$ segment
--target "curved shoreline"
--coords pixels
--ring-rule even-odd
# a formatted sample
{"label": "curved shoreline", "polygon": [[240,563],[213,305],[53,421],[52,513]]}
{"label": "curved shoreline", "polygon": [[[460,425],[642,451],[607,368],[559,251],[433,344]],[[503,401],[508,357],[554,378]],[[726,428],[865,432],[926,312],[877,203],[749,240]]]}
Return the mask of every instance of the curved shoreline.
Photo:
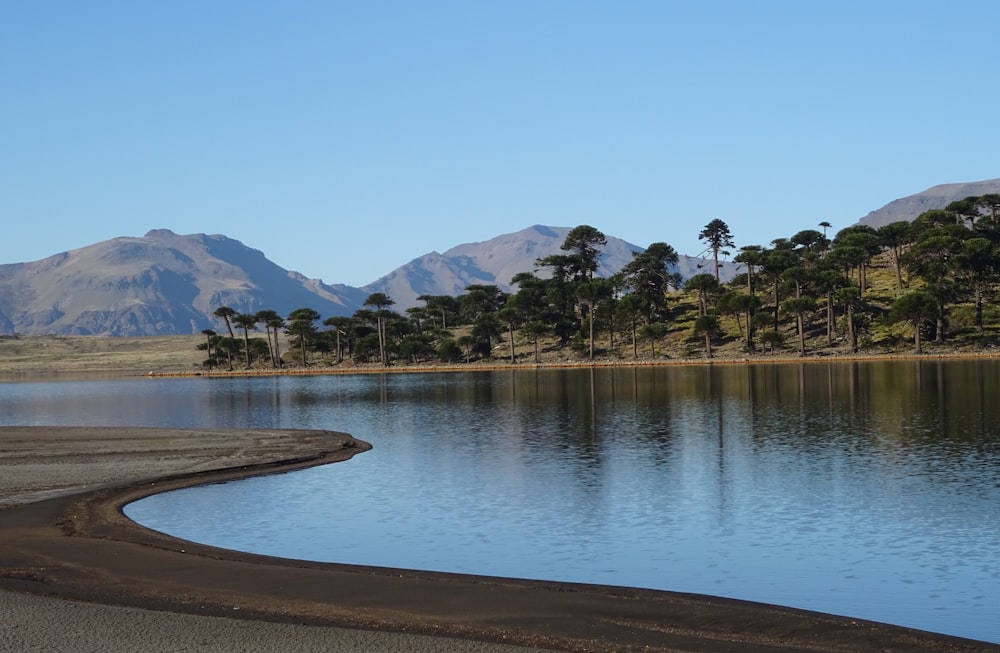
{"label": "curved shoreline", "polygon": [[[113,471],[114,480],[47,477],[45,484],[60,485],[60,496],[0,510],[0,588],[105,604],[269,622],[412,633],[565,650],[614,651],[644,650],[657,651],[1000,651],[1000,646],[801,610],[714,597],[618,587],[535,581],[300,561],[235,552],[182,541],[137,525],[120,512],[125,503],[168,489],[291,470],[346,460],[370,447],[346,434],[329,432],[203,431],[136,429],[0,428],[0,443],[17,465],[51,456],[53,448],[69,455],[87,455],[96,439],[103,442],[105,466],[136,456],[143,461],[131,472]],[[10,476],[0,473],[0,491],[10,492],[3,484]]]}

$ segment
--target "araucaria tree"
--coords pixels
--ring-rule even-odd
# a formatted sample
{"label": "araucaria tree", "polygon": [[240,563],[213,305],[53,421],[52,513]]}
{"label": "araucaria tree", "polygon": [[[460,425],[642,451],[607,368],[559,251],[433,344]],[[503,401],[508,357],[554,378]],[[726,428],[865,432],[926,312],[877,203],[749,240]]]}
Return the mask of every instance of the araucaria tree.
{"label": "araucaria tree", "polygon": [[[604,287],[593,287],[594,276],[599,267],[601,248],[607,244],[607,238],[601,231],[589,225],[581,225],[571,229],[560,248],[570,253],[566,255],[555,255],[538,259],[535,267],[551,269],[552,278],[549,287],[553,305],[561,307],[563,324],[569,328],[563,329],[557,324],[555,329],[564,341],[568,339],[571,329],[580,330],[584,313],[589,321],[589,350],[592,358],[594,346],[593,329],[593,315],[596,301],[604,291]],[[576,306],[583,308],[580,317],[573,315]]]}
{"label": "araucaria tree", "polygon": [[315,322],[320,319],[320,314],[316,311],[310,308],[301,308],[293,311],[289,314],[286,329],[286,333],[296,341],[300,349],[302,364],[304,366],[308,365],[307,354],[307,346],[310,340],[314,338],[317,331]]}
{"label": "araucaria tree", "polygon": [[258,321],[257,315],[249,314],[244,314],[240,313],[232,317],[232,322],[242,329],[244,334],[245,352],[245,362],[248,369],[251,367],[251,354],[249,338],[249,330],[256,329],[256,325]]}
{"label": "araucaria tree", "polygon": [[236,311],[232,308],[228,306],[220,306],[214,311],[214,315],[223,319],[230,337],[231,338],[235,337],[232,327],[231,318],[236,315]]}
{"label": "araucaria tree", "polygon": [[891,317],[895,320],[909,323],[914,329],[915,354],[923,354],[922,346],[921,331],[923,326],[934,319],[938,310],[938,303],[934,296],[927,292],[918,290],[909,292],[899,297],[893,302],[890,313]]}
{"label": "araucaria tree", "polygon": [[365,300],[364,305],[375,308],[374,315],[375,315],[380,357],[383,366],[389,366],[389,362],[386,351],[386,323],[387,313],[386,308],[395,304],[394,300],[384,293],[373,293]]}
{"label": "araucaria tree", "polygon": [[713,255],[714,267],[714,274],[717,281],[720,279],[719,262],[719,256],[723,248],[734,247],[735,244],[728,225],[720,219],[716,218],[709,222],[699,234],[699,239],[705,242]]}

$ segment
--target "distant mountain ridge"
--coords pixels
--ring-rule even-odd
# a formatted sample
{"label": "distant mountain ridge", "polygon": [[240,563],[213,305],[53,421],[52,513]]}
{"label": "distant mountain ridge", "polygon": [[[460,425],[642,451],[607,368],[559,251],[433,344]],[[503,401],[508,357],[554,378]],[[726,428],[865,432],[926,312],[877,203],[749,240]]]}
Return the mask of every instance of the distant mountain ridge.
{"label": "distant mountain ridge", "polygon": [[225,304],[245,313],[269,308],[283,314],[307,305],[326,314],[351,313],[364,298],[362,290],[342,285],[330,286],[278,267],[261,253],[223,235],[178,235],[166,229],[157,229],[140,238],[120,237],[32,262],[0,265],[0,333],[130,336],[188,334],[221,326],[211,313]]}
{"label": "distant mountain ridge", "polygon": [[964,199],[971,196],[979,196],[989,194],[1000,194],[1000,178],[975,182],[942,184],[909,196],[895,200],[872,212],[860,220],[860,224],[876,228],[898,221],[911,221],[928,210],[942,209],[952,202]]}
{"label": "distant mountain ridge", "polygon": [[[441,254],[433,252],[417,258],[376,281],[363,287],[366,292],[381,292],[393,297],[397,311],[422,304],[416,298],[421,295],[457,295],[463,293],[467,286],[475,284],[493,284],[508,292],[514,291],[510,280],[518,273],[535,271],[536,259],[563,252],[561,247],[572,228],[535,225],[514,233],[505,234],[483,242],[458,245]],[[597,272],[598,276],[607,277],[622,269],[633,257],[633,253],[646,249],[613,236],[607,236],[607,245],[601,248],[600,264]],[[674,270],[686,278],[703,271],[708,272],[705,259],[682,256]],[[724,280],[734,276],[736,265],[720,262],[720,277]],[[538,276],[546,276],[542,269]]]}
{"label": "distant mountain ridge", "polygon": [[[472,284],[494,284],[511,292],[511,279],[516,273],[534,270],[535,260],[558,252],[571,228],[536,225],[515,233],[502,235],[484,242],[461,244],[441,254],[433,252],[415,259],[362,289],[340,284],[330,285],[284,269],[267,259],[262,252],[222,235],[179,235],[167,229],[155,229],[140,237],[120,237],[27,263],[0,265],[0,333],[124,336],[191,334],[207,329],[222,330],[222,324],[212,313],[222,305],[247,314],[270,308],[283,316],[300,307],[312,307],[324,317],[353,314],[371,293],[384,292],[394,299],[397,312],[421,304],[418,295],[459,295]],[[606,277],[622,268],[641,247],[610,236],[603,249],[598,274]],[[697,273],[706,261],[683,256],[677,269],[685,278]],[[724,264],[721,269],[727,279],[735,272],[733,264]]]}
{"label": "distant mountain ridge", "polygon": [[[472,284],[494,284],[509,292],[514,274],[533,271],[536,259],[562,252],[561,246],[571,228],[536,225],[514,233],[504,234],[483,242],[461,244],[441,253],[433,252],[420,256],[362,288],[326,283],[284,269],[267,259],[262,252],[222,235],[178,235],[167,229],[154,229],[142,237],[119,237],[32,262],[0,265],[0,333],[127,336],[191,334],[210,328],[220,332],[222,325],[212,312],[220,306],[229,306],[238,312],[255,313],[266,308],[285,315],[298,308],[311,307],[325,317],[354,314],[371,292],[383,292],[393,298],[398,312],[420,304],[419,295],[459,295]],[[972,195],[1000,193],[1000,179],[962,184],[944,184],[893,202],[871,213],[859,222],[875,227],[898,220],[912,220],[921,213]],[[598,274],[607,276],[621,269],[641,247],[609,235],[601,256]],[[684,279],[711,270],[711,261],[682,255],[676,270]],[[724,281],[739,273],[739,265],[721,261],[721,275]]]}

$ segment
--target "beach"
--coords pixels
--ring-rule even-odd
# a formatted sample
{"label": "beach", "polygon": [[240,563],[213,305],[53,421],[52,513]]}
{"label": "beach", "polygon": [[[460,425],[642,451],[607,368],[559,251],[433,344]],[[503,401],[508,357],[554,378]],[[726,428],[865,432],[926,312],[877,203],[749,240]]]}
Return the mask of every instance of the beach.
{"label": "beach", "polygon": [[538,650],[593,651],[1000,651],[1000,646],[789,608],[712,597],[646,590],[297,561],[228,551],[179,540],[143,528],[121,515],[123,504],[162,490],[345,461],[370,449],[368,444],[334,431],[252,431],[121,428],[0,427],[0,651],[247,651],[491,651]]}

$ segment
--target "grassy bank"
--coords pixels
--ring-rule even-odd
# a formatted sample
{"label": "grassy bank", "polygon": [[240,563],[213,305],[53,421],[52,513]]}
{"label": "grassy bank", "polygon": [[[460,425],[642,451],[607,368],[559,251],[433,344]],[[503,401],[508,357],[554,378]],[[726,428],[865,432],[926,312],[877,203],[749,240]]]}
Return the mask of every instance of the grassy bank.
{"label": "grassy bank", "polygon": [[184,371],[198,371],[205,354],[195,348],[203,340],[203,336],[164,336],[121,338],[90,336],[59,336],[21,335],[17,336],[0,336],[0,373],[116,372],[121,371],[147,372]]}
{"label": "grassy bank", "polygon": [[[178,336],[128,337],[25,335],[21,336],[0,336],[0,374],[9,375],[27,374],[37,375],[76,373],[111,373],[164,375],[206,373],[201,365],[205,353],[196,348],[204,339],[199,335]],[[631,352],[600,356],[592,363],[578,353],[565,348],[545,347],[540,366],[548,367],[685,364],[808,361],[841,360],[862,360],[912,357],[912,347],[874,348],[852,354],[843,346],[813,349],[805,359],[787,349],[772,353],[746,355],[739,341],[734,340],[720,345],[711,361],[682,343],[658,347],[655,357],[647,350],[640,351],[639,358],[632,358]],[[399,360],[389,369],[394,372],[432,370],[445,371],[507,368],[510,364],[504,348],[504,353],[484,362],[448,364],[429,362],[413,365]],[[925,350],[924,358],[1000,357],[1000,349],[954,343],[939,345],[931,343]],[[347,362],[337,366],[320,357],[308,369],[289,367],[279,373],[302,374],[381,372],[386,369],[377,364],[357,366]],[[517,347],[518,367],[529,368],[534,366],[532,352],[526,347]],[[233,374],[272,374],[276,371],[266,366],[248,371],[237,367]],[[226,370],[218,370],[213,374],[228,375]]]}

